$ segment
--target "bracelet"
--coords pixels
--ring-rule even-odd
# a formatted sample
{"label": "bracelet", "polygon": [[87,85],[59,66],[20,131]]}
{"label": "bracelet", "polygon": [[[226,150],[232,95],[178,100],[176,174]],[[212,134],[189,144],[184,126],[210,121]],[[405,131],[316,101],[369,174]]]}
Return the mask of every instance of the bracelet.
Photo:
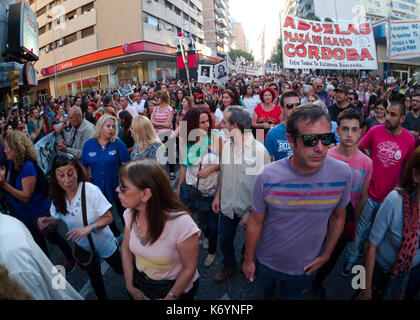
{"label": "bracelet", "polygon": [[94,227],[93,232],[94,233],[96,233],[98,231],[98,227],[96,223],[92,223],[93,227]]}
{"label": "bracelet", "polygon": [[168,295],[174,298],[174,299],[179,300],[179,296],[177,296],[173,293],[171,292],[173,291],[169,291]]}

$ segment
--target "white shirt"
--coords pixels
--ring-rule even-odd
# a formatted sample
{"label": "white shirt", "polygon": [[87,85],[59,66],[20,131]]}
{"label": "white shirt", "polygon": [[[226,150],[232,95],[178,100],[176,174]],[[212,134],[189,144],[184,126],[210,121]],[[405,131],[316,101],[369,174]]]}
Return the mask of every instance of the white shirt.
{"label": "white shirt", "polygon": [[[51,262],[33,239],[29,231],[23,223],[13,217],[0,213],[0,265],[4,265],[8,271],[10,277],[14,279],[36,300],[83,300],[82,296],[61,276],[59,275]],[[63,289],[53,289],[54,284]]]}
{"label": "white shirt", "polygon": [[251,120],[253,117],[253,115],[255,107],[259,104],[260,104],[259,97],[260,96],[255,95],[250,98],[243,97],[242,100],[244,102],[245,106],[249,112],[250,114]]}
{"label": "white shirt", "polygon": [[142,99],[140,103],[137,103],[135,100],[134,103],[132,105],[136,110],[139,114],[140,114],[144,112],[144,107],[146,100],[144,100]]}
{"label": "white shirt", "polygon": [[[112,206],[105,197],[98,187],[88,182],[85,183],[86,201],[86,208],[88,224],[92,224],[102,217]],[[57,212],[53,202],[51,205],[50,212],[51,216],[58,220],[65,222],[69,230],[71,230],[84,227],[81,200],[81,192],[83,183],[80,183],[76,194],[71,203],[66,200],[67,209],[68,213],[65,215]],[[117,248],[116,242],[112,232],[108,225],[105,228],[96,232],[90,234],[94,243],[95,249],[100,257],[107,258],[111,256]],[[81,247],[87,251],[92,252],[87,235],[77,243]]]}
{"label": "white shirt", "polygon": [[224,115],[223,117],[223,113],[218,107],[214,113],[216,117],[217,116],[220,122],[221,120],[222,122]]}

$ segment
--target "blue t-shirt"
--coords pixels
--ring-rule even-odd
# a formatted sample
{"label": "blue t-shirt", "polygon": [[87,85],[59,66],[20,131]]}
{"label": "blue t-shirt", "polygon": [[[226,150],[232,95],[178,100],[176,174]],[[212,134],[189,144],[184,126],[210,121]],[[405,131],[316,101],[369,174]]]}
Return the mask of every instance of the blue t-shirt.
{"label": "blue t-shirt", "polygon": [[[388,272],[392,272],[393,268],[396,263],[398,258],[398,254],[402,244],[403,222],[403,198],[396,190],[392,190],[384,200],[377,213],[373,224],[369,239],[371,243],[377,246],[376,257],[377,262]],[[416,267],[420,262],[420,240],[417,246],[412,268]]]}
{"label": "blue t-shirt", "polygon": [[280,124],[270,130],[267,135],[265,142],[265,146],[270,155],[273,156],[275,161],[288,157],[293,155],[293,151],[288,142],[286,137],[287,131],[284,122],[281,122]]}
{"label": "blue t-shirt", "polygon": [[[284,122],[283,122],[278,125],[270,130],[267,135],[265,142],[265,146],[270,155],[274,157],[274,161],[276,161],[293,155],[293,151],[288,142],[286,137],[287,131]],[[339,137],[336,131],[337,123],[331,120],[331,130],[335,135],[337,145],[339,142]]]}
{"label": "blue t-shirt", "polygon": [[[32,195],[28,203],[21,201],[14,197],[11,197],[15,208],[15,212],[20,220],[28,226],[32,225],[33,223],[32,217],[40,216],[45,215],[49,212],[50,204],[48,198],[43,198],[41,193],[37,186],[36,186]],[[18,173],[15,186],[12,182],[11,174],[10,174],[8,183],[13,186],[16,190],[22,191],[22,180],[27,177],[32,177],[30,176],[38,177],[34,164],[30,161],[26,161],[21,171]],[[9,172],[12,173],[12,161],[9,161]]]}
{"label": "blue t-shirt", "polygon": [[[118,173],[120,165],[128,161],[129,157],[128,151],[123,141],[119,139],[113,142],[109,142],[103,150],[101,146],[96,138],[87,140],[83,147],[81,161],[85,167],[90,167],[94,184],[100,188],[100,189],[106,197],[108,201],[112,203],[118,196],[116,189],[119,183],[119,178]],[[118,143],[118,155],[116,148]]]}

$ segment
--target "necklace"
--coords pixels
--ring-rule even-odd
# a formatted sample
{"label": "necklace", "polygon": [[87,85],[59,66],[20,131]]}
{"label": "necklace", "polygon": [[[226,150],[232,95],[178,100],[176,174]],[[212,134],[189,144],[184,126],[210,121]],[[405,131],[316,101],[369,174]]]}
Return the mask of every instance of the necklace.
{"label": "necklace", "polygon": [[147,243],[149,239],[148,236],[144,237],[141,236],[140,231],[139,225],[137,221],[136,222],[137,230],[137,234],[140,240],[140,242],[142,246],[146,246]]}

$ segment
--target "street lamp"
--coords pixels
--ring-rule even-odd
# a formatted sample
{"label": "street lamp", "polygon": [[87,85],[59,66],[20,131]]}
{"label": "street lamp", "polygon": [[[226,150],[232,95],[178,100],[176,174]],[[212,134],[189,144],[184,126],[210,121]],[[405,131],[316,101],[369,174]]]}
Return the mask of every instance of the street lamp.
{"label": "street lamp", "polygon": [[[54,67],[55,85],[55,93],[57,99],[58,97],[58,86],[57,75],[56,64],[55,51],[55,47],[54,32],[53,21],[51,21],[52,30],[53,44],[53,51]],[[48,20],[54,18],[50,15],[47,15]]]}

